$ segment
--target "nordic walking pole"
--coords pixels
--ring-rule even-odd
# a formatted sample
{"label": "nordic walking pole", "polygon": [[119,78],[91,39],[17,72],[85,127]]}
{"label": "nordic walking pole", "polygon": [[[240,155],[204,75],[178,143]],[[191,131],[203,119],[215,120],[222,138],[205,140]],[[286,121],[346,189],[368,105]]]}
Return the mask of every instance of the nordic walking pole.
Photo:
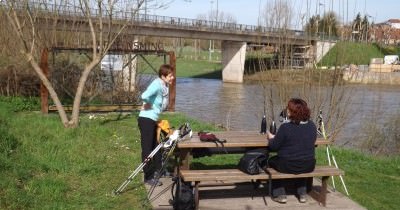
{"label": "nordic walking pole", "polygon": [[164,148],[169,149],[166,155],[165,160],[161,161],[163,162],[161,169],[160,168],[158,172],[157,177],[155,177],[156,181],[150,188],[148,195],[149,199],[154,190],[166,167],[166,164],[173,153],[179,141],[181,141],[185,136],[189,134],[190,139],[192,136],[192,131],[188,123],[184,123],[177,131],[176,129],[174,132],[168,139],[164,144]]}
{"label": "nordic walking pole", "polygon": [[[318,121],[319,127],[318,132],[322,135],[325,140],[327,140],[328,139],[326,133],[322,116],[322,110],[320,110],[318,118],[319,122]],[[326,150],[327,158],[329,167],[330,166],[332,166],[331,158],[331,154],[329,150],[329,145],[327,145]],[[334,190],[336,190],[335,181],[333,177],[332,178],[332,185]]]}
{"label": "nordic walking pole", "polygon": [[117,189],[112,193],[116,195],[121,193],[126,187],[133,179],[143,168],[144,166],[148,164],[155,154],[160,150],[163,145],[163,143],[160,143],[146,158],[134,171]]}
{"label": "nordic walking pole", "polygon": [[[320,132],[325,140],[327,140],[327,137],[324,125],[322,118],[322,110],[320,110],[319,116],[318,116],[320,128]],[[337,169],[338,167],[338,166],[332,151],[329,144],[328,146],[327,144],[327,152],[329,165],[331,165],[330,155],[331,157],[332,155],[332,159],[334,164]],[[347,195],[349,196],[349,192],[348,191],[342,175],[339,175],[339,177],[341,181]],[[335,189],[334,184],[334,179],[332,176],[332,180],[334,189]]]}
{"label": "nordic walking pole", "polygon": [[176,146],[176,142],[167,153],[165,160],[162,161],[162,166],[159,170],[156,177],[155,178],[156,182],[153,184],[151,186],[148,193],[148,194],[149,199],[157,185],[158,181],[161,177],[164,172],[165,168],[166,170],[166,165],[170,157]]}

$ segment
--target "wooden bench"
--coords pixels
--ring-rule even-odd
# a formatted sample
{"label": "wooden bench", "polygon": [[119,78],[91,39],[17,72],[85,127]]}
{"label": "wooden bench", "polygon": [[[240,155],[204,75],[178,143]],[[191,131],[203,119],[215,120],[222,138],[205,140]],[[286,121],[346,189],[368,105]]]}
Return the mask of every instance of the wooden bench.
{"label": "wooden bench", "polygon": [[267,168],[266,173],[263,173],[255,175],[250,175],[243,172],[237,169],[198,170],[180,170],[179,174],[182,179],[187,182],[194,182],[194,189],[195,203],[196,209],[198,209],[199,203],[199,188],[200,182],[212,181],[223,182],[225,181],[230,182],[234,181],[237,182],[246,182],[259,180],[264,181],[272,179],[292,179],[297,178],[318,177],[322,177],[322,186],[317,199],[320,204],[326,207],[327,182],[330,176],[335,176],[344,175],[344,171],[335,167],[327,166],[316,166],[315,170],[310,173],[296,174],[286,174],[278,172],[271,168]]}

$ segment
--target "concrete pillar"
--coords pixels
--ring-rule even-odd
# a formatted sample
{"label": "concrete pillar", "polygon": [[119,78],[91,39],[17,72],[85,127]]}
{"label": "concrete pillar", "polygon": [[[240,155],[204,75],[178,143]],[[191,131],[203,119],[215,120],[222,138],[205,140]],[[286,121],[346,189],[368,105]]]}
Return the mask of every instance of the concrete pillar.
{"label": "concrete pillar", "polygon": [[[123,73],[123,82],[124,90],[129,92],[133,92],[135,89],[136,82],[137,64],[137,55],[132,53],[123,56],[123,64],[124,68],[122,69]],[[134,44],[138,42],[138,37],[134,37],[134,41],[132,45],[132,49],[137,50],[137,45]]]}
{"label": "concrete pillar", "polygon": [[317,41],[316,45],[315,56],[315,62],[318,63],[329,51],[336,43],[335,41]]}
{"label": "concrete pillar", "polygon": [[222,61],[223,69],[222,76],[223,82],[242,83],[243,81],[244,66],[245,64],[246,46],[247,46],[246,42],[226,41],[222,41],[222,47],[221,45],[222,51]]}
{"label": "concrete pillar", "polygon": [[123,73],[123,82],[124,90],[129,92],[133,92],[135,89],[136,80],[137,64],[137,58],[135,54],[130,53],[130,54],[123,55],[123,58],[124,68],[122,69]]}

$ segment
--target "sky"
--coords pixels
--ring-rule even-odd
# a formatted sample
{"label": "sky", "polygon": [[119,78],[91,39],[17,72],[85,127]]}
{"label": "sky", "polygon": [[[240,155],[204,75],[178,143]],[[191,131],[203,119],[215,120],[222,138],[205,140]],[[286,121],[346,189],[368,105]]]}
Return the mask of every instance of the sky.
{"label": "sky", "polygon": [[[371,22],[379,23],[391,19],[400,19],[400,0],[286,0],[291,3],[291,4],[296,15],[296,22],[292,23],[292,28],[297,28],[301,25],[299,21],[303,18],[304,23],[311,16],[318,13],[322,15],[326,12],[334,10],[339,16],[340,22],[351,22],[359,11],[362,16],[367,15]],[[230,14],[236,18],[236,22],[242,24],[257,25],[260,16],[262,17],[264,11],[265,5],[270,4],[278,0],[173,0],[167,8],[148,11],[148,13],[157,15],[195,19],[199,14],[208,14],[212,8],[215,12],[217,9],[217,1],[218,3],[218,11],[222,11]]]}

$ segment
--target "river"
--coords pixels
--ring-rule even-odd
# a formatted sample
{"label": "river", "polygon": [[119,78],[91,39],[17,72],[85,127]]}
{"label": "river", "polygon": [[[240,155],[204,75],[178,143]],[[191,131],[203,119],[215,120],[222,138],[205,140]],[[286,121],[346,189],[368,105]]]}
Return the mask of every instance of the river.
{"label": "river", "polygon": [[[261,118],[263,114],[264,104],[263,90],[260,85],[254,84],[240,84],[224,83],[220,80],[195,78],[177,78],[176,93],[176,111],[184,113],[196,119],[226,127],[232,130],[260,130],[260,126]],[[365,133],[365,125],[368,123],[376,123],[383,124],[393,116],[400,116],[400,86],[378,85],[350,85],[344,88],[351,89],[351,100],[343,103],[348,103],[348,117],[336,140],[336,144],[356,147],[360,143],[353,140]],[[275,108],[274,114],[278,119],[279,109]],[[329,89],[323,90],[328,91]]]}

